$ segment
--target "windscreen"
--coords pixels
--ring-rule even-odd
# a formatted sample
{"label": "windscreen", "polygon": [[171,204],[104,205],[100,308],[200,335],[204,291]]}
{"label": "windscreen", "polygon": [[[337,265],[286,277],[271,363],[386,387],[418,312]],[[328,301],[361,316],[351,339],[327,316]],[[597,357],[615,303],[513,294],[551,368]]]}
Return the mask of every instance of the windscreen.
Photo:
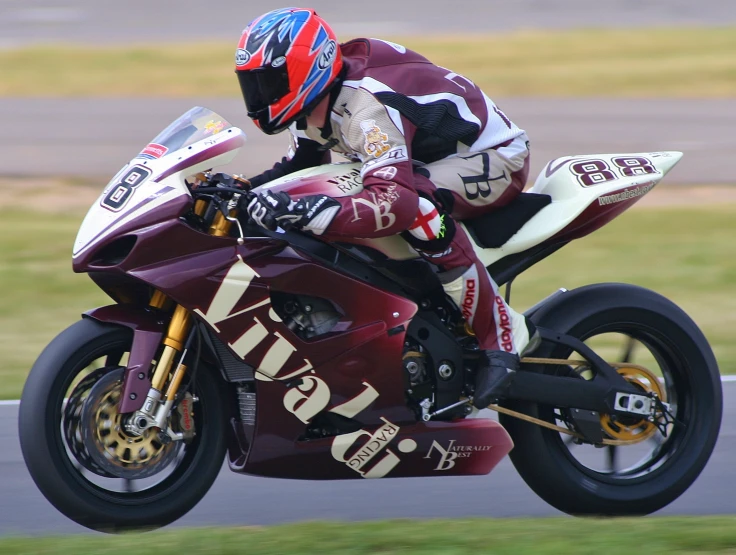
{"label": "windscreen", "polygon": [[158,159],[207,137],[215,135],[231,127],[230,123],[213,111],[202,107],[195,107],[179,117],[149,143],[138,157],[150,159]]}

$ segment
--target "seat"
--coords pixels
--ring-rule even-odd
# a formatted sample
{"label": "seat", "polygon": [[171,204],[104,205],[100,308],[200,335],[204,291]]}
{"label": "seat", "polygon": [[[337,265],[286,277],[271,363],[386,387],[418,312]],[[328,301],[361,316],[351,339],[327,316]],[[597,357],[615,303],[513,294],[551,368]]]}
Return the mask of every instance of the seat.
{"label": "seat", "polygon": [[543,208],[551,203],[551,195],[523,192],[508,204],[493,211],[476,218],[463,221],[473,240],[480,246],[484,248],[498,248],[505,244],[521,227]]}

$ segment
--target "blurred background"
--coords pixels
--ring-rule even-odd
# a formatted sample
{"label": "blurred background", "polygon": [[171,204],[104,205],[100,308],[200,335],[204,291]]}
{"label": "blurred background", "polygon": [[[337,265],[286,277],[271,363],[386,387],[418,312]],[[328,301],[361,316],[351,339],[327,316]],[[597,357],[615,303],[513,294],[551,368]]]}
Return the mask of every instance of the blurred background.
{"label": "blurred background", "polygon": [[[736,372],[736,295],[736,265],[732,244],[736,191],[732,161],[736,152],[736,13],[733,0],[608,0],[473,0],[450,3],[431,0],[340,2],[315,0],[311,4],[345,40],[362,35],[397,41],[428,56],[434,62],[473,79],[532,140],[532,181],[549,160],[563,155],[678,150],[685,154],[681,163],[634,208],[594,235],[570,245],[522,276],[515,285],[511,304],[522,311],[556,289],[601,281],[631,282],[655,289],[681,305],[707,333],[725,376]],[[9,447],[0,453],[0,534],[82,530],[61,517],[39,494],[25,472],[14,433],[17,403],[26,373],[45,344],[89,308],[110,302],[86,277],[71,273],[71,247],[81,219],[108,180],[165,126],[193,105],[207,106],[247,132],[250,141],[227,170],[248,175],[263,171],[286,152],[286,136],[263,136],[248,120],[233,72],[235,46],[243,28],[256,16],[281,6],[265,0],[174,0],[113,2],[109,0],[0,0],[0,289],[0,412],[0,438]],[[310,484],[234,477],[223,472],[210,495],[179,524],[266,524],[311,518],[349,518],[469,516],[526,516],[558,514],[533,495],[506,460],[490,478],[446,480],[426,488],[421,481],[400,480],[377,483]],[[705,473],[682,498],[663,511],[670,514],[733,514],[733,494],[724,487],[736,457],[732,444],[722,441]],[[726,402],[726,418],[734,420]]]}

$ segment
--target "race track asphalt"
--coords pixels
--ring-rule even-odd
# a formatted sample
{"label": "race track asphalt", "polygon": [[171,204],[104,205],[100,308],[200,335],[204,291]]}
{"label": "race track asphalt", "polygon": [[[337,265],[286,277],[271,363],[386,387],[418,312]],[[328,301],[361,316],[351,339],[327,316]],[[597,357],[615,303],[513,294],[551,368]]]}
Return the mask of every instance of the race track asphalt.
{"label": "race track asphalt", "polygon": [[[356,521],[390,518],[500,517],[537,517],[562,515],[539,498],[529,489],[506,457],[490,475],[477,477],[365,480],[318,482],[262,478],[234,474],[224,467],[210,492],[191,512],[171,526],[244,525],[264,525],[306,520],[331,520]],[[19,534],[77,533],[87,531],[57,512],[35,487],[23,463],[17,436],[17,405],[0,405],[0,474],[0,535]],[[700,477],[682,496],[655,515],[705,515],[732,514],[736,512],[736,485],[733,480],[733,469],[736,462],[735,432],[729,426],[736,418],[736,382],[726,382],[724,386],[724,414],[719,441],[712,457]]]}

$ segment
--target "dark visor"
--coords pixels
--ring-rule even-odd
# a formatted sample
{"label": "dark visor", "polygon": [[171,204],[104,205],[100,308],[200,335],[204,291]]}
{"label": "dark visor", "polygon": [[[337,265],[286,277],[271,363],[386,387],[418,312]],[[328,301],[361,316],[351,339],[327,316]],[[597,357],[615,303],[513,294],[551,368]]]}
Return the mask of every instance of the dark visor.
{"label": "dark visor", "polygon": [[252,118],[272,104],[278,101],[290,91],[286,63],[276,68],[269,66],[247,71],[236,71],[239,81],[242,93],[244,97],[249,116]]}

